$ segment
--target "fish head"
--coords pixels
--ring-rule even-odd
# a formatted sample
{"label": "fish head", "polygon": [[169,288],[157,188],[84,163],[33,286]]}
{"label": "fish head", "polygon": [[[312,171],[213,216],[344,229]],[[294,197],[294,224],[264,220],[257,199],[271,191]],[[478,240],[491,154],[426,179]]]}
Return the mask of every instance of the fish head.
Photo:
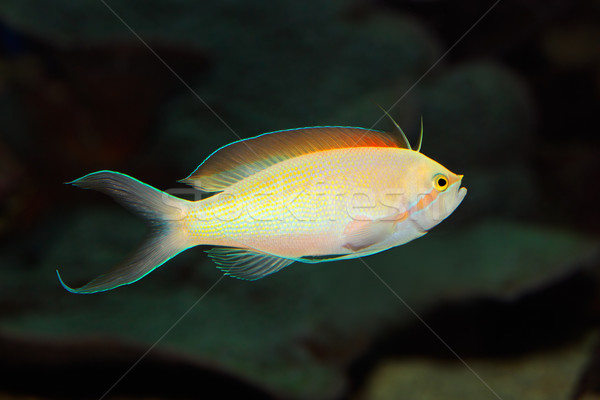
{"label": "fish head", "polygon": [[411,202],[408,208],[408,216],[419,232],[425,233],[449,216],[460,204],[466,195],[467,189],[461,186],[463,176],[453,173],[437,162],[419,153],[420,156],[416,163],[410,187],[411,197]]}

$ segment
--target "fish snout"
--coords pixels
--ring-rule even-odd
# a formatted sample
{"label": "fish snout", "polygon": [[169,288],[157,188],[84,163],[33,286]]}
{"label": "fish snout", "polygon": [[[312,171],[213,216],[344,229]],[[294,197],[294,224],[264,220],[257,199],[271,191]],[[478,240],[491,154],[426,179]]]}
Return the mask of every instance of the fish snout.
{"label": "fish snout", "polygon": [[460,187],[457,194],[457,201],[459,205],[467,194],[467,188],[465,187]]}
{"label": "fish snout", "polygon": [[467,188],[465,187],[461,187],[462,180],[464,176],[465,175],[457,175],[457,184],[456,203],[456,207],[458,207],[463,200],[467,193]]}

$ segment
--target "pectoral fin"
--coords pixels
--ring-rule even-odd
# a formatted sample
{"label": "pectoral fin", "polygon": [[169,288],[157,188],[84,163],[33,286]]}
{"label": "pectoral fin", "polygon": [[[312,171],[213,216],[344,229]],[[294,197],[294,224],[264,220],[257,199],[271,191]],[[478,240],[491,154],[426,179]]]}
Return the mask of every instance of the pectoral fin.
{"label": "pectoral fin", "polygon": [[346,242],[343,247],[356,252],[372,246],[384,240],[393,233],[396,220],[381,220],[355,219],[348,224],[344,231]]}
{"label": "pectoral fin", "polygon": [[209,256],[225,274],[237,278],[247,280],[256,280],[278,271],[294,262],[294,260],[283,258],[246,249],[238,248],[218,247],[210,250],[206,251]]}

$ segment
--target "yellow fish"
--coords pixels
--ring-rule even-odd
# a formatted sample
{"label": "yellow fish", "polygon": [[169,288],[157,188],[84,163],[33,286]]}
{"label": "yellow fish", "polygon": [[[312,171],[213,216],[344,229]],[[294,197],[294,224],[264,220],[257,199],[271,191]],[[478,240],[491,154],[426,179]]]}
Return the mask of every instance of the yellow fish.
{"label": "yellow fish", "polygon": [[229,144],[212,153],[184,182],[203,192],[215,194],[198,202],[180,199],[118,172],[102,171],[89,174],[70,183],[79,187],[103,191],[150,221],[155,228],[153,236],[129,259],[78,289],[68,287],[58,278],[66,289],[74,293],[92,293],[108,290],[137,281],[184,250],[199,245],[216,246],[206,252],[226,275],[248,280],[255,280],[278,271],[294,262],[315,263],[367,256],[403,244],[422,236],[454,211],[466,195],[466,188],[460,187],[462,178],[421,153],[422,126],[418,149],[413,150],[400,129],[402,139],[376,130],[351,127],[312,127],[272,132]]}

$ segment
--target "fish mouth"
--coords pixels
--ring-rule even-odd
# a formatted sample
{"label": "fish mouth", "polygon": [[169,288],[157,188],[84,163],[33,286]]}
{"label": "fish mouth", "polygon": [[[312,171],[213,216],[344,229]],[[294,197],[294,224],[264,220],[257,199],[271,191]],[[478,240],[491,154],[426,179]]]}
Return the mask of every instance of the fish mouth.
{"label": "fish mouth", "polygon": [[458,175],[457,178],[458,178],[456,183],[458,188],[456,193],[457,203],[455,208],[458,207],[463,200],[467,193],[467,188],[465,187],[460,187],[461,182],[462,184],[462,179],[465,175]]}
{"label": "fish mouth", "polygon": [[462,202],[464,199],[467,193],[467,188],[465,187],[460,187],[460,179],[459,181],[455,183],[456,187],[455,192],[455,200],[453,203],[451,210],[448,210],[448,212],[446,216],[448,216],[454,212]]}
{"label": "fish mouth", "polygon": [[457,207],[462,202],[467,193],[467,188],[465,187],[460,187],[457,193]]}

